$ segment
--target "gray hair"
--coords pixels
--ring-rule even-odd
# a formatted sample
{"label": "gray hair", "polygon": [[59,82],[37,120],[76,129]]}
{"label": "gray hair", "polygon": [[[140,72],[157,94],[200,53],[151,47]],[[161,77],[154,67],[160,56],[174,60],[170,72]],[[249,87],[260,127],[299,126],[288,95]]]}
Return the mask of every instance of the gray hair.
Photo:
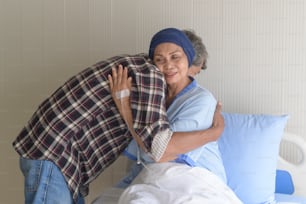
{"label": "gray hair", "polygon": [[204,44],[202,41],[201,37],[197,36],[194,31],[189,29],[183,29],[182,31],[185,33],[191,42],[195,52],[195,56],[191,65],[200,66],[202,62],[203,64],[201,68],[201,69],[205,70],[207,67],[207,63],[208,53]]}

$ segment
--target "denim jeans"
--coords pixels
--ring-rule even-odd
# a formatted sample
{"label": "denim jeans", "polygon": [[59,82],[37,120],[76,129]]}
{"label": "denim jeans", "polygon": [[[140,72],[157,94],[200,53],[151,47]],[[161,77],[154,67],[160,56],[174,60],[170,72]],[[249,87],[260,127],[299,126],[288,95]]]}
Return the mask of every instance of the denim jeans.
{"label": "denim jeans", "polygon": [[[61,172],[56,165],[52,162],[45,160],[33,160],[27,159],[20,157],[20,168],[25,178],[24,186],[25,200],[25,204],[72,204],[73,202],[72,195],[63,176]],[[84,204],[84,199],[80,195],[76,204]]]}
{"label": "denim jeans", "polygon": [[143,165],[141,164],[137,164],[137,162],[135,161],[131,161],[131,164],[127,175],[122,178],[115,186],[115,187],[120,188],[127,188],[133,181],[143,168]]}

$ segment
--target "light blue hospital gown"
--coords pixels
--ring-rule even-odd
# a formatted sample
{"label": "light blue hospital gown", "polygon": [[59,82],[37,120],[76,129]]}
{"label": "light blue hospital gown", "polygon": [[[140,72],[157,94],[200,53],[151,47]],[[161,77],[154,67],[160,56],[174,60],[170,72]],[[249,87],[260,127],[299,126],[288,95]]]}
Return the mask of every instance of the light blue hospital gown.
{"label": "light blue hospital gown", "polygon": [[[178,94],[167,111],[167,114],[171,130],[174,132],[183,132],[207,129],[211,126],[217,102],[211,92],[197,84],[196,80],[194,80]],[[218,146],[217,141],[208,143],[201,147],[180,156],[174,162],[185,163],[191,166],[197,166],[205,168],[216,174],[221,179],[226,183],[226,176]],[[130,184],[140,171],[142,169],[142,165],[136,164],[136,162],[132,164],[131,169],[127,176],[122,179],[116,186],[124,188]],[[137,151],[138,147],[134,139],[123,153],[131,160],[137,160]],[[141,152],[141,159],[146,163],[154,162],[145,153]]]}

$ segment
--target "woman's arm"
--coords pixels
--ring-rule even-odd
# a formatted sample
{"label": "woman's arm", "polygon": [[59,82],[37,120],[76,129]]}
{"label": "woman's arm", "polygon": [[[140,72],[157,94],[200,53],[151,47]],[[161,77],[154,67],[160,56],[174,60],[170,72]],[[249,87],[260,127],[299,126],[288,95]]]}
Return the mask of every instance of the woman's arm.
{"label": "woman's arm", "polygon": [[131,81],[132,81],[131,77],[128,77],[127,72],[127,67],[123,68],[122,65],[119,65],[118,69],[118,73],[115,67],[112,70],[112,77],[110,74],[108,77],[110,84],[110,89],[112,97],[121,115],[125,121],[127,125],[130,132],[137,143],[144,152],[148,152],[144,144],[140,138],[136,133],[133,127],[133,120],[129,97],[131,88]]}
{"label": "woman's arm", "polygon": [[[177,132],[173,133],[171,138],[164,153],[162,157],[158,162],[164,162],[174,160],[180,154],[182,154],[197,148],[209,142],[217,140],[222,133],[224,128],[224,121],[223,117],[221,113],[221,105],[222,104],[218,103],[216,109],[213,120],[213,123],[211,127],[205,130],[200,131],[184,132]],[[129,95],[121,94],[123,90],[131,90],[131,78],[127,76],[127,68],[123,68],[120,64],[117,71],[114,67],[112,71],[112,76],[110,75],[108,76],[110,84],[110,88],[112,96],[119,111],[128,126],[129,130],[139,146],[146,152],[147,151],[141,139],[135,132],[133,128],[133,119],[131,110],[130,101]]]}

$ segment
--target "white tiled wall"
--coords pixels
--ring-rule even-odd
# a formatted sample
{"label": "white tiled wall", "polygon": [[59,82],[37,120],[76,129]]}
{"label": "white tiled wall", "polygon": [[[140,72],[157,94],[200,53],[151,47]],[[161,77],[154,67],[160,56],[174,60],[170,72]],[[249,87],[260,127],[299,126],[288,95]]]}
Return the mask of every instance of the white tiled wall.
{"label": "white tiled wall", "polygon": [[[117,54],[147,52],[150,38],[155,32],[164,27],[192,28],[201,35],[208,48],[209,54],[208,70],[197,77],[201,84],[208,88],[224,103],[224,111],[248,113],[263,113],[276,114],[289,113],[291,117],[286,128],[287,131],[306,137],[306,24],[306,3],[302,0],[159,0],[148,0],[93,0],[89,1],[79,0],[0,0],[0,166],[1,194],[0,203],[9,204],[22,203],[22,178],[18,168],[18,157],[11,147],[12,141],[40,102],[70,76],[95,62]],[[100,182],[108,183],[113,182],[113,175],[119,175],[120,168],[115,167],[106,171],[92,186],[92,193],[88,199],[89,200],[99,192]],[[120,161],[115,164],[120,165]]]}

